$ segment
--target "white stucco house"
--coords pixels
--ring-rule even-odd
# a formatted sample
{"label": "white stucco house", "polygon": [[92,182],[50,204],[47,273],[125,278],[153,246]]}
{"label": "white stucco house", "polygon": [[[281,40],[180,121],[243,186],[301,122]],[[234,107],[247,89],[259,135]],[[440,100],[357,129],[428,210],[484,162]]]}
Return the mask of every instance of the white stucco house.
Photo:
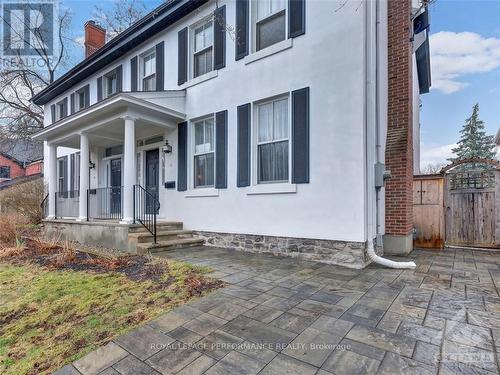
{"label": "white stucco house", "polygon": [[[108,244],[131,251],[204,244],[283,254],[358,268],[367,265],[366,241],[375,240],[381,252],[385,231],[384,189],[386,136],[388,131],[390,50],[389,40],[391,6],[412,25],[416,16],[426,13],[425,4],[408,0],[397,4],[380,0],[356,2],[308,0],[170,0],[104,45],[98,45],[105,31],[91,21],[86,24],[87,58],[32,98],[35,103],[44,106],[45,127],[33,137],[45,141],[45,175],[48,188],[46,229],[76,240]],[[425,72],[428,54],[418,61],[411,38],[401,37],[409,47],[408,65],[410,76],[403,84],[414,94],[410,102],[430,86],[429,72]],[[428,49],[427,28],[423,26],[420,44]]]}

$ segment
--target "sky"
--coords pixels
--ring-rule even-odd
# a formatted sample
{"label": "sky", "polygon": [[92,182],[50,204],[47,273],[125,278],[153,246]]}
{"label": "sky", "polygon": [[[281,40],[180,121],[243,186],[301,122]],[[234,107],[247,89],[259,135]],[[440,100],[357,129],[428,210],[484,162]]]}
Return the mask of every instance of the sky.
{"label": "sky", "polygon": [[[495,135],[500,124],[500,0],[436,0],[430,5],[432,86],[431,92],[421,96],[421,168],[429,164],[446,163],[446,158],[451,157],[451,150],[459,139],[459,131],[470,114],[475,103],[480,104],[480,117],[485,123],[487,134]],[[92,17],[96,4],[106,9],[112,8],[112,0],[62,0],[61,7],[69,7],[72,11],[71,34],[76,41],[83,42],[83,24]],[[77,63],[83,59],[83,47],[75,45],[70,52]],[[163,0],[147,0],[146,5],[149,11],[161,4]]]}

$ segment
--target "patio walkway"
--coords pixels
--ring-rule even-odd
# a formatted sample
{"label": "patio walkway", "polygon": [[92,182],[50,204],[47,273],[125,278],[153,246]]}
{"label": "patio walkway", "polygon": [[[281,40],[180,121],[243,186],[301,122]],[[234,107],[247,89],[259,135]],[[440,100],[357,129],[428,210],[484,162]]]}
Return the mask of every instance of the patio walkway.
{"label": "patio walkway", "polygon": [[448,249],[444,252],[416,250],[411,254],[418,266],[416,270],[395,270],[373,266],[361,271],[267,255],[245,253],[215,248],[200,247],[169,252],[162,255],[191,263],[207,265],[216,270],[212,275],[230,283],[227,287],[178,308],[121,337],[57,372],[61,374],[237,374],[339,374],[448,374],[486,374],[499,373],[498,356],[500,349],[500,300],[498,292],[500,285],[500,253]]}

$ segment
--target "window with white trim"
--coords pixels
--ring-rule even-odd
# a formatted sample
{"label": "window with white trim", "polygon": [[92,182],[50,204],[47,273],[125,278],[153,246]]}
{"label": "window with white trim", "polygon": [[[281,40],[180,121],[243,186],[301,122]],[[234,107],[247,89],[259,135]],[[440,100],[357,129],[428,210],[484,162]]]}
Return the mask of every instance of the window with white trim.
{"label": "window with white trim", "polygon": [[106,98],[116,93],[117,91],[117,73],[114,69],[113,71],[109,73],[104,76],[104,82],[105,88],[104,93]]}
{"label": "window with white trim", "polygon": [[203,24],[194,28],[193,41],[193,77],[195,78],[213,70],[213,23],[211,20]]}
{"label": "window with white trim", "polygon": [[0,166],[0,178],[10,179],[10,166]]}
{"label": "window with white trim", "polygon": [[289,137],[290,129],[288,107],[288,98],[281,98],[276,100],[263,103],[257,105],[257,163],[257,183],[282,182],[289,182]]}
{"label": "window with white trim", "polygon": [[156,91],[156,54],[154,50],[141,57],[141,70],[140,68],[142,91]]}
{"label": "window with white trim", "polygon": [[255,16],[255,44],[256,52],[286,39],[286,0],[259,0],[254,3],[256,7],[254,12]]}
{"label": "window with white trim", "polygon": [[85,108],[86,102],[86,100],[85,95],[86,97],[85,87],[78,90],[77,90],[75,95],[76,101],[75,105],[76,111],[79,111]]}
{"label": "window with white trim", "polygon": [[65,111],[64,100],[59,102],[58,102],[55,107],[56,108],[55,113],[55,121],[57,121],[63,119],[65,116]]}
{"label": "window with white trim", "polygon": [[215,158],[215,140],[214,121],[213,117],[212,117],[194,122],[193,126],[194,142],[193,141],[194,148],[193,152],[194,158],[193,162],[194,180],[194,188],[207,187],[213,187],[214,185],[215,170],[214,166]]}

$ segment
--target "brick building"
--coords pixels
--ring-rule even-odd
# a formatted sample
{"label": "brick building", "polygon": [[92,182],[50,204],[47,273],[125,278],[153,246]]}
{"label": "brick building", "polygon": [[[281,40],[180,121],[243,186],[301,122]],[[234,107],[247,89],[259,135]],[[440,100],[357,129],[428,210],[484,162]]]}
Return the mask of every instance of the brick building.
{"label": "brick building", "polygon": [[43,145],[38,142],[19,140],[0,140],[0,183],[4,181],[37,174],[43,174]]}

